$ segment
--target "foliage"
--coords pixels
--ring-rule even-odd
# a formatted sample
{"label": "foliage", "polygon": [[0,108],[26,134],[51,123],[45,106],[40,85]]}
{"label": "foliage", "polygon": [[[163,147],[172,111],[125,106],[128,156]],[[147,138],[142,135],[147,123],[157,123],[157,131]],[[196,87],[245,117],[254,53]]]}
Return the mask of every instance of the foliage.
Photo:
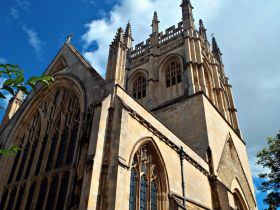
{"label": "foliage", "polygon": [[270,206],[269,209],[277,209],[280,205],[280,130],[279,132],[275,138],[267,138],[268,144],[268,146],[262,149],[257,155],[258,159],[257,164],[262,165],[264,168],[268,169],[268,172],[260,174],[259,173],[259,177],[263,180],[262,181],[261,185],[257,188],[262,191],[267,193],[267,195],[265,199],[264,198],[264,203],[268,204]]}
{"label": "foliage", "polygon": [[[0,64],[0,79],[4,81],[4,82],[0,90],[0,101],[6,99],[7,97],[7,93],[12,94],[10,95],[15,96],[18,91],[22,91],[23,93],[28,94],[33,88],[34,90],[37,83],[42,83],[48,86],[51,85],[51,84],[54,80],[52,76],[44,75],[37,77],[34,76],[29,78],[27,81],[25,81],[24,72],[18,65],[6,64]],[[5,149],[0,149],[0,155],[8,155],[13,154],[19,150],[21,150],[17,147],[11,147],[13,148]],[[5,108],[0,106],[0,110],[1,109]]]}

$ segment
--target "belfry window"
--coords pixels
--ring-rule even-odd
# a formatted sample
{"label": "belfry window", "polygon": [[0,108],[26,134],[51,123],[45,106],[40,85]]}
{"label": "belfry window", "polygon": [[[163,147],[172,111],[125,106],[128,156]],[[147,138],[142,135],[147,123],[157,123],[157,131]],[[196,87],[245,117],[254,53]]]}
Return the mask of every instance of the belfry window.
{"label": "belfry window", "polygon": [[135,154],[131,170],[130,189],[129,210],[145,210],[149,209],[153,210],[157,210],[159,198],[158,197],[158,193],[159,179],[156,172],[157,171],[157,167],[154,160],[151,152],[147,146],[144,146]]}
{"label": "belfry window", "polygon": [[134,81],[132,89],[132,94],[134,98],[138,100],[146,97],[146,78],[143,76],[138,77],[135,81]]}
{"label": "belfry window", "polygon": [[170,87],[180,83],[182,80],[182,73],[181,66],[180,62],[176,61],[172,61],[168,63],[165,69],[166,79],[166,87]]}

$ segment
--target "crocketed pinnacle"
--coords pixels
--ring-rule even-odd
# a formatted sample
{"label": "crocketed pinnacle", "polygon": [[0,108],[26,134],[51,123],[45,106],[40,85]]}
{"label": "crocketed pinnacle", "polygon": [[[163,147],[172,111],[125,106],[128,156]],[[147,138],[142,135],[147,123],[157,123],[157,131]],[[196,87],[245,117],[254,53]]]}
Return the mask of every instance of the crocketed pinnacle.
{"label": "crocketed pinnacle", "polygon": [[113,43],[122,42],[124,41],[124,32],[122,28],[120,28],[122,27],[118,28],[117,32],[113,41]]}
{"label": "crocketed pinnacle", "polygon": [[128,21],[125,32],[125,37],[129,37],[128,36],[132,37],[132,28],[130,22]]}

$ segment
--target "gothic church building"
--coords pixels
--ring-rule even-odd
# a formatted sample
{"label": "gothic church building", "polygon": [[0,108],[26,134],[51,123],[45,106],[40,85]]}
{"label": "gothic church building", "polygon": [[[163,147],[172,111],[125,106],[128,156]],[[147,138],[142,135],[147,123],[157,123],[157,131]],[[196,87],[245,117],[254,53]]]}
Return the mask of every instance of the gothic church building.
{"label": "gothic church building", "polygon": [[124,31],[120,27],[110,46],[106,75],[104,80],[68,40],[63,46],[44,73],[53,76],[55,81],[49,88],[40,84],[23,102],[21,93],[11,99],[0,135],[0,144],[3,149],[18,145],[22,150],[11,156],[0,156],[0,210],[7,210],[79,210],[211,210],[250,210],[257,209],[245,143],[240,132],[231,87],[225,73],[221,53],[215,38],[209,43],[203,22],[199,20],[199,29],[195,27],[190,0],[183,0],[181,5],[183,21],[159,33],[159,20],[155,12],[152,22],[152,32],[146,41],[132,47],[132,32],[130,22]]}

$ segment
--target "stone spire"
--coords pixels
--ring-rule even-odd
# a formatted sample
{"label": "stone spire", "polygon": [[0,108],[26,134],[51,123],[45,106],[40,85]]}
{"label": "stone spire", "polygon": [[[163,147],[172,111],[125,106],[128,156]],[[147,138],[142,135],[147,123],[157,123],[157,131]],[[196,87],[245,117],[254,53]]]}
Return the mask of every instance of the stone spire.
{"label": "stone spire", "polygon": [[212,52],[219,63],[222,63],[222,54],[219,48],[216,40],[214,36],[212,38]]}
{"label": "stone spire", "polygon": [[201,38],[202,36],[203,41],[207,41],[207,32],[206,34],[207,29],[205,28],[202,20],[200,18],[199,23],[199,31]]}
{"label": "stone spire", "polygon": [[128,49],[130,49],[132,46],[132,40],[133,42],[132,33],[132,28],[130,22],[127,23],[129,24],[127,24],[124,36],[124,42]]}
{"label": "stone spire", "polygon": [[190,0],[182,0],[182,2],[180,6],[182,7],[182,17],[184,29],[193,28],[193,29],[195,28],[194,25],[194,20],[192,10],[193,8],[191,3]]}
{"label": "stone spire", "polygon": [[152,33],[158,33],[159,31],[159,24],[160,20],[159,22],[158,17],[156,10],[154,13],[152,24],[151,27],[152,25]]}

